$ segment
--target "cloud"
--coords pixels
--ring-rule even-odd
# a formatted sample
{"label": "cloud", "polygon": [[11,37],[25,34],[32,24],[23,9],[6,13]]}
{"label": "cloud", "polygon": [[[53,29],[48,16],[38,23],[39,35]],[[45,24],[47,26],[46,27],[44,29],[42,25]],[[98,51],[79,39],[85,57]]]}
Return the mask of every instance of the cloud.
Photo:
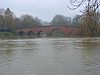
{"label": "cloud", "polygon": [[9,7],[15,14],[15,15],[20,16],[23,14],[32,14],[30,15],[39,17],[44,20],[49,21],[53,18],[53,16],[57,14],[61,14],[67,16],[72,16],[74,13],[75,15],[75,11],[72,15],[71,13],[73,12],[67,8],[67,5],[69,5],[69,0],[0,0],[0,3],[3,5],[0,5],[1,7],[5,8]]}

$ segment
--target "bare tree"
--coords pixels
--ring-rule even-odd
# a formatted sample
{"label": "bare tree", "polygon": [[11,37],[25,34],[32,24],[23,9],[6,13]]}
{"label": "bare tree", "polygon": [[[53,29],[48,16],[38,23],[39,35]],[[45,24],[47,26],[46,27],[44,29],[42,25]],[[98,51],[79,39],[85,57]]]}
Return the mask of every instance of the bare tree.
{"label": "bare tree", "polygon": [[4,17],[4,15],[5,9],[0,9],[0,29],[2,30],[5,24]]}
{"label": "bare tree", "polygon": [[66,17],[62,15],[57,14],[57,16],[56,14],[51,22],[52,25],[67,25],[71,23],[71,18],[67,17]]}
{"label": "bare tree", "polygon": [[38,18],[34,18],[33,16],[26,14],[24,15],[22,15],[20,19],[22,26],[22,28],[31,28],[35,26],[41,25],[40,20]]}
{"label": "bare tree", "polygon": [[86,4],[86,7],[92,8],[96,9],[95,10],[99,8],[100,4],[100,0],[70,0],[70,2],[71,6],[66,6],[70,9],[73,10],[78,8],[82,5]]}
{"label": "bare tree", "polygon": [[8,8],[7,8],[4,14],[5,26],[5,28],[12,29],[10,30],[15,30],[15,16],[13,12]]}
{"label": "bare tree", "polygon": [[82,19],[81,22],[81,28],[80,32],[81,32],[90,37],[95,36],[97,33],[98,28],[97,30],[98,26],[98,20],[100,16],[99,17],[99,12],[100,0],[80,0],[82,1],[78,0],[70,0],[70,2],[71,6],[66,6],[70,9],[73,10],[78,8],[82,5],[86,4],[85,9],[83,12],[83,14],[81,18]]}

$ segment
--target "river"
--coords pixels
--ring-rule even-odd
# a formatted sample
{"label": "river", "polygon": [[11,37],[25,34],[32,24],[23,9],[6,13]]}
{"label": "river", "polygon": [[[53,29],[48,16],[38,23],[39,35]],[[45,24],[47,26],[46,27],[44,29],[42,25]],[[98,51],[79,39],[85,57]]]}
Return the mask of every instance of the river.
{"label": "river", "polygon": [[18,39],[12,40],[14,39],[6,40],[0,40],[0,75],[100,75],[100,38],[94,38],[94,40],[90,43],[82,43],[83,40],[87,38],[37,38],[35,39]]}

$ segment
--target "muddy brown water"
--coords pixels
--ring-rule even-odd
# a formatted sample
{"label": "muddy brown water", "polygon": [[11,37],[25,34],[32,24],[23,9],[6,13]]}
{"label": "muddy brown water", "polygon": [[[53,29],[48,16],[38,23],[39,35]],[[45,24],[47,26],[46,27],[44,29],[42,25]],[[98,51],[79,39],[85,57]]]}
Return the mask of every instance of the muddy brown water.
{"label": "muddy brown water", "polygon": [[100,75],[100,38],[96,38],[90,43],[82,43],[83,40],[87,38],[38,38],[36,39],[25,39],[7,40],[0,40],[0,75]]}

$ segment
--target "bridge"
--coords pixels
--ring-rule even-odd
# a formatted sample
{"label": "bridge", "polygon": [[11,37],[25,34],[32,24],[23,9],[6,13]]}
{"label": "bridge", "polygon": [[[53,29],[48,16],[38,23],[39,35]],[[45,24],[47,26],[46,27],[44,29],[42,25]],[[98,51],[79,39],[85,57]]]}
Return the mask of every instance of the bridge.
{"label": "bridge", "polygon": [[70,26],[64,25],[50,25],[46,26],[38,26],[31,28],[21,29],[17,30],[17,33],[21,36],[29,35],[27,36],[31,37],[67,37],[71,34],[77,30],[77,27]]}

